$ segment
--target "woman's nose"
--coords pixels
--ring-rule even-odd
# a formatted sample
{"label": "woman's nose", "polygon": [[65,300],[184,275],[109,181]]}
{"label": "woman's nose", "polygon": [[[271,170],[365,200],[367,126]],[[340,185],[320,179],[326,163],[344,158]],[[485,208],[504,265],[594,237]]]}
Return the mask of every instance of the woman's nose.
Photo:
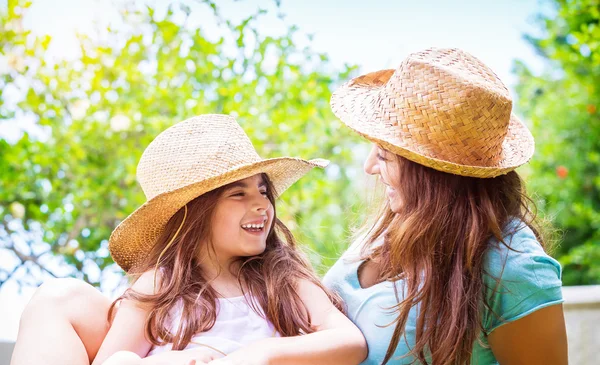
{"label": "woman's nose", "polygon": [[366,174],[372,175],[376,175],[380,173],[380,170],[378,162],[377,153],[378,153],[376,144],[375,146],[374,144],[369,154],[366,159],[363,167]]}

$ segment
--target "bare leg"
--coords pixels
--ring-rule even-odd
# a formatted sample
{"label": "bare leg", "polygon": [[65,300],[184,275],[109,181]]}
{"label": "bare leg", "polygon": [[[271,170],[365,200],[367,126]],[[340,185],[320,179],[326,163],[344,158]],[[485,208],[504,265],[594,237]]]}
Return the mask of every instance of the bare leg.
{"label": "bare leg", "polygon": [[109,328],[107,316],[111,301],[96,289],[83,281],[75,279],[55,279],[42,284],[38,289],[26,307],[21,317],[18,335],[10,365],[49,364],[47,365],[89,365],[95,356]]}

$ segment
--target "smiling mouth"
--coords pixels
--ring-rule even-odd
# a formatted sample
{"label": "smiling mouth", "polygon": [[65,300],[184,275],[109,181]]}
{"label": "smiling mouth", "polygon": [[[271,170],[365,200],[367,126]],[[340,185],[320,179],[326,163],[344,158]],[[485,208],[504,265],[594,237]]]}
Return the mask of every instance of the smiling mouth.
{"label": "smiling mouth", "polygon": [[244,224],[240,227],[243,229],[249,232],[260,232],[264,231],[265,226],[265,222],[261,222],[263,223]]}

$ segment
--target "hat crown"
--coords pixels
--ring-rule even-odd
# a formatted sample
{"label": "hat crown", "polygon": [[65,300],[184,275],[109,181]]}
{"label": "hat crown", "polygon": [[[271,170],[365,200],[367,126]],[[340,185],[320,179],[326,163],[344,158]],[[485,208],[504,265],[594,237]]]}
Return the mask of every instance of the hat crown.
{"label": "hat crown", "polygon": [[221,175],[235,167],[256,162],[261,160],[248,137],[232,116],[216,114],[209,114],[190,118],[167,129],[157,136],[149,145],[144,152],[139,162],[137,170],[137,178],[148,200],[153,198],[160,194],[182,188],[191,184]]}
{"label": "hat crown", "polygon": [[502,144],[508,131],[511,117],[512,101],[508,90],[493,71],[472,55],[457,49],[430,49],[408,56],[381,89],[378,112],[380,116],[390,121],[396,137],[412,144],[416,152],[459,164],[477,166],[494,166],[502,157]]}

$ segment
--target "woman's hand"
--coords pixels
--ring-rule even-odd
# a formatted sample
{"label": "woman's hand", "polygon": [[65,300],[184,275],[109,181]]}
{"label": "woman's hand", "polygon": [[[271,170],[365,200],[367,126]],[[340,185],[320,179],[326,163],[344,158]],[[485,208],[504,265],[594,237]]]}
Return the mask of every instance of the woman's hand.
{"label": "woman's hand", "polygon": [[208,363],[211,365],[270,365],[270,360],[269,353],[266,347],[259,342],[241,349],[233,352],[226,356]]}
{"label": "woman's hand", "polygon": [[202,361],[193,359],[184,363],[183,365],[198,365],[207,364],[210,362],[208,361]]}
{"label": "woman's hand", "polygon": [[144,358],[141,363],[143,365],[196,365],[207,364],[223,356],[222,355],[211,349],[203,347],[198,347],[179,351],[168,351]]}
{"label": "woman's hand", "polygon": [[140,365],[142,360],[140,356],[133,352],[127,351],[118,351],[103,362],[102,365]]}

